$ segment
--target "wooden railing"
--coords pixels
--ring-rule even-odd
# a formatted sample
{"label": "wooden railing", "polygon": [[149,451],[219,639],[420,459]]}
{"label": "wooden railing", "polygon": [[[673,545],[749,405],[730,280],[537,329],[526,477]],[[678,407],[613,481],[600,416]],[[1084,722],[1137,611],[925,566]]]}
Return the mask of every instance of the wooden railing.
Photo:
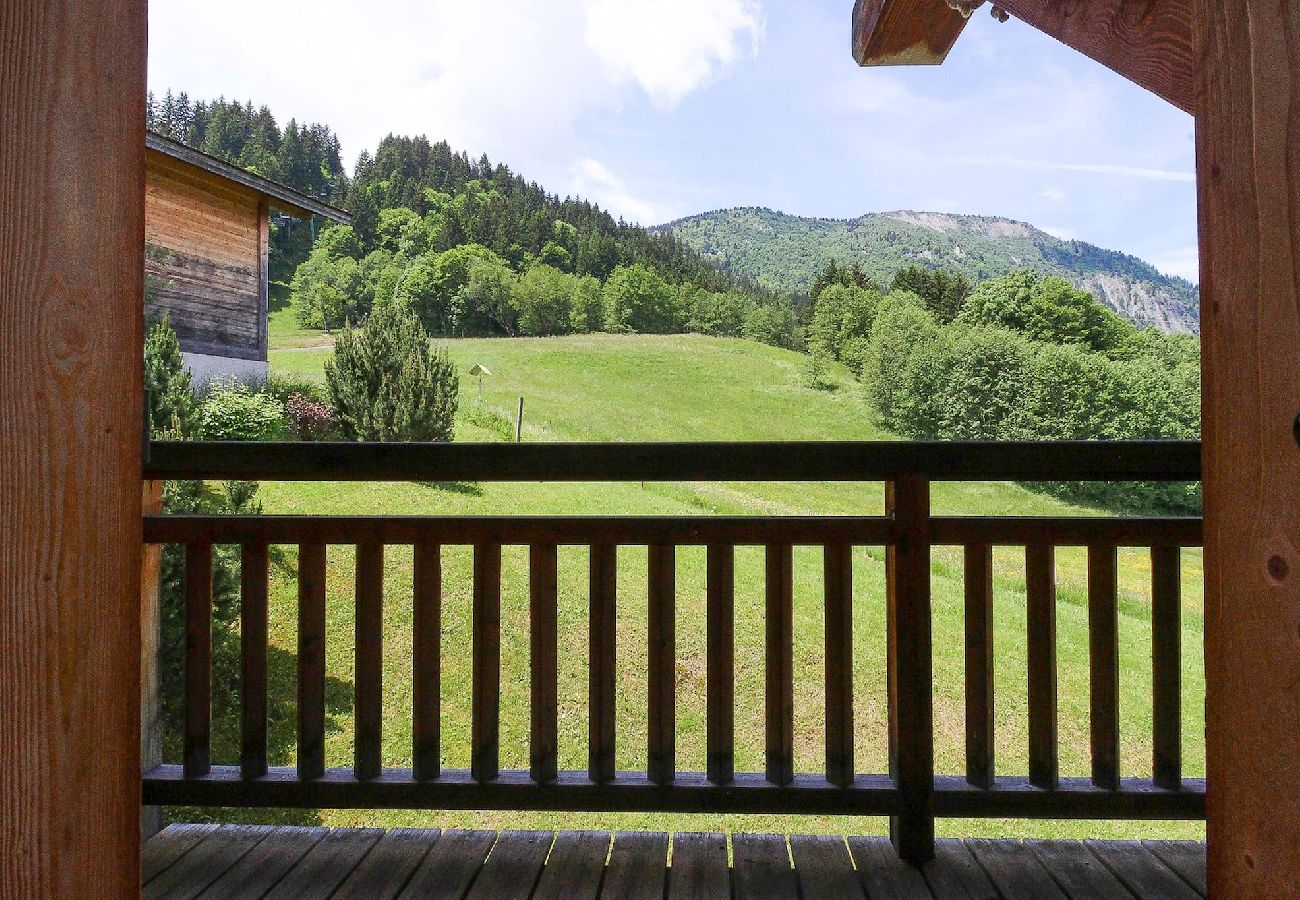
{"label": "wooden railing", "polygon": [[[145,516],[146,543],[185,545],[187,562],[183,764],[158,766],[144,777],[147,804],[332,808],[422,808],[863,814],[888,815],[899,852],[915,861],[932,854],[935,817],[1178,819],[1204,817],[1204,780],[1181,777],[1179,548],[1201,544],[1201,521],[1193,518],[979,518],[931,516],[931,481],[1194,481],[1200,478],[1199,444],[1162,442],[1097,444],[863,443],[513,445],[153,444],[147,478],[489,481],[884,481],[884,517],[525,517]],[[1117,547],[1150,547],[1152,563],[1153,778],[1121,778],[1118,729]],[[889,772],[863,775],[854,768],[852,548],[886,547]],[[995,776],[992,551],[995,546],[1024,546],[1028,641],[1028,772],[1020,777]],[[1058,770],[1055,547],[1087,547],[1092,778],[1062,778]],[[935,774],[930,548],[945,545],[965,548],[966,773]],[[586,771],[560,771],[557,764],[557,547],[590,547],[588,765]],[[616,564],[620,546],[648,547],[647,766],[643,773],[615,768]],[[472,744],[468,771],[440,768],[441,547],[473,546]],[[765,772],[735,772],[733,548],[766,547]],[[799,773],[794,766],[793,559],[794,546],[818,546],[824,550],[825,754],[822,772]],[[692,544],[706,549],[706,772],[679,772],[675,756],[675,549]],[[211,549],[218,544],[242,547],[242,751],[238,767],[210,764]],[[413,769],[381,766],[383,551],[388,544],[413,546]],[[499,767],[501,547],[529,547],[531,768],[510,772]],[[298,545],[297,766],[267,766],[267,648],[268,546]],[[355,759],[348,770],[325,767],[325,549],[355,545]]]}

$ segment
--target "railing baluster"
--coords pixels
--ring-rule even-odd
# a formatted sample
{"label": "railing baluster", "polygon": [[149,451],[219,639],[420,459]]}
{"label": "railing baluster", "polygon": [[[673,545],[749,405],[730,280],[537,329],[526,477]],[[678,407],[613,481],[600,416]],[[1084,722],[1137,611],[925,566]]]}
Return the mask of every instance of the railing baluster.
{"label": "railing baluster", "polygon": [[494,780],[499,773],[500,610],[501,545],[497,544],[479,544],[474,546],[472,652],[473,675],[472,686],[472,722],[471,775],[479,782]]}
{"label": "railing baluster", "polygon": [[210,769],[212,602],[212,545],[204,543],[185,544],[185,681],[183,766],[186,777],[207,775]]}
{"label": "railing baluster", "polygon": [[588,773],[591,780],[599,783],[612,780],[615,775],[616,710],[615,697],[616,675],[616,634],[617,546],[612,544],[599,544],[591,546],[589,606],[589,718]]}
{"label": "railing baluster", "polygon": [[824,630],[825,660],[825,764],[827,781],[838,786],[846,786],[852,783],[854,774],[853,693],[852,647],[853,641],[852,616],[852,547],[843,543],[824,547],[824,581],[825,603]]}
{"label": "railing baluster", "polygon": [[657,784],[669,784],[675,779],[675,690],[676,668],[675,645],[675,546],[658,544],[648,547],[648,698],[647,767],[649,780]]}
{"label": "railing baluster", "polygon": [[1050,544],[1034,543],[1026,547],[1028,665],[1029,780],[1038,787],[1055,789],[1058,784],[1057,663],[1056,638],[1056,597],[1054,549]]}
{"label": "railing baluster", "polygon": [[709,544],[706,551],[706,765],[708,780],[715,784],[729,784],[734,777],[734,549],[731,545]]}
{"label": "railing baluster", "polygon": [[1112,791],[1120,788],[1119,756],[1118,697],[1119,663],[1118,648],[1117,573],[1117,549],[1113,546],[1089,546],[1088,551],[1088,595],[1090,694],[1090,734],[1093,784]]}
{"label": "railing baluster", "polygon": [[890,819],[891,838],[901,858],[918,865],[934,856],[933,788],[934,784],[933,685],[929,523],[931,486],[923,475],[902,475],[885,485],[886,513],[894,519],[897,531],[894,543],[887,548],[886,566],[887,578],[889,739],[890,773],[897,785],[900,812]]}
{"label": "railing baluster", "polygon": [[244,778],[263,777],[267,771],[267,664],[268,642],[268,544],[258,542],[241,545],[240,643],[241,647],[241,773]]}
{"label": "railing baluster", "polygon": [[1176,546],[1155,546],[1151,550],[1152,570],[1153,735],[1153,780],[1157,786],[1173,790],[1181,787],[1181,549]]}
{"label": "railing baluster", "polygon": [[557,611],[558,577],[557,547],[553,544],[531,545],[529,558],[531,689],[530,714],[530,773],[533,780],[542,784],[553,782],[557,776],[557,734],[558,712],[557,687]]}
{"label": "railing baluster", "polygon": [[765,674],[766,722],[766,776],[768,781],[780,785],[790,784],[793,778],[793,547],[787,544],[774,544],[766,547],[766,670]]}
{"label": "railing baluster", "polygon": [[419,543],[414,546],[413,605],[414,650],[413,657],[413,775],[420,781],[437,778],[440,773],[440,675],[441,641],[441,552],[438,544]]}
{"label": "railing baluster", "polygon": [[995,698],[992,599],[992,547],[984,544],[972,544],[964,547],[966,776],[969,784],[986,789],[993,788],[995,776],[995,731],[994,704]]}
{"label": "railing baluster", "polygon": [[383,638],[383,573],[384,549],[381,543],[368,542],[357,545],[356,553],[355,669],[354,742],[354,775],[360,780],[377,777],[381,769]]}
{"label": "railing baluster", "polygon": [[325,680],[325,629],[326,545],[319,543],[308,543],[299,546],[298,599],[298,686],[297,772],[300,779],[314,779],[324,774]]}

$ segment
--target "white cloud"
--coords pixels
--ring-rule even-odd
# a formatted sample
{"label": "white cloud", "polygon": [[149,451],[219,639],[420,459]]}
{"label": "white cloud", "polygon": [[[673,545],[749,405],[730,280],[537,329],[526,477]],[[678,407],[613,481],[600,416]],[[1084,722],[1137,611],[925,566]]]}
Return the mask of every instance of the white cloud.
{"label": "white cloud", "polygon": [[621,179],[603,163],[596,159],[582,158],[576,162],[571,171],[570,192],[597,202],[613,215],[622,217],[628,221],[644,225],[658,224],[672,217],[663,215],[658,208],[635,197]]}
{"label": "white cloud", "polygon": [[1079,236],[1077,231],[1069,228],[1047,225],[1037,226],[1044,232],[1063,241],[1070,241],[1077,240]]}
{"label": "white cloud", "polygon": [[1065,203],[1067,196],[1066,192],[1060,188],[1052,187],[1046,187],[1039,192],[1038,197],[1047,204],[1054,206],[1059,206]]}
{"label": "white cloud", "polygon": [[1199,249],[1195,246],[1174,249],[1154,256],[1150,261],[1152,265],[1165,274],[1178,276],[1195,283],[1199,281]]}
{"label": "white cloud", "polygon": [[1073,172],[1161,181],[1195,182],[1195,172],[1105,163],[1083,163],[1028,159],[1006,156],[986,157],[959,157],[946,160],[951,163],[995,167]]}
{"label": "white cloud", "polygon": [[749,55],[756,55],[766,25],[761,4],[753,0],[584,0],[586,46],[603,61],[615,78],[631,80],[641,87],[660,110],[671,110],[690,92],[705,84],[744,55],[747,37]]}

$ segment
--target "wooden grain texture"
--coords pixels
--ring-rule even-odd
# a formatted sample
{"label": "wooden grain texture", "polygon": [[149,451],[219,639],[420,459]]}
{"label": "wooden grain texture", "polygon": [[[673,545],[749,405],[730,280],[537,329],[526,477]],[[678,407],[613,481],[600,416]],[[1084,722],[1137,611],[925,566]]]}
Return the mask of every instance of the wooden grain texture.
{"label": "wooden grain texture", "polygon": [[965,27],[966,20],[943,0],[856,0],[852,17],[852,47],[854,59],[862,66],[907,65],[936,65],[942,63]]}
{"label": "wooden grain texture", "polygon": [[799,900],[799,878],[792,867],[786,836],[782,834],[760,834],[735,832],[732,837],[734,897],[738,900]]}
{"label": "wooden grain texture", "polygon": [[1151,604],[1153,680],[1153,781],[1159,786],[1173,790],[1178,788],[1182,776],[1181,729],[1182,660],[1181,655],[1181,555],[1178,547],[1158,546],[1151,549],[1152,600]]}
{"label": "wooden grain texture", "polygon": [[467,900],[527,900],[536,884],[554,837],[551,831],[502,831],[467,896]]}
{"label": "wooden grain texture", "polygon": [[1072,900],[1125,900],[1132,896],[1115,877],[1106,866],[1078,841],[1050,840],[1031,840],[1024,843],[1048,870]]}
{"label": "wooden grain texture", "polygon": [[[1139,842],[1131,841],[1101,840],[1097,841],[1087,841],[1086,845],[1096,856],[1134,896],[1143,900],[1196,900],[1199,895],[1173,871]],[[1286,890],[1272,896],[1291,896],[1294,891],[1294,878]],[[1242,894],[1232,894],[1236,898]]]}
{"label": "wooden grain texture", "polygon": [[1206,848],[1204,844],[1196,841],[1172,840],[1143,840],[1143,845],[1198,893],[1205,897],[1208,889],[1206,875]]}
{"label": "wooden grain texture", "polygon": [[423,780],[437,777],[440,770],[441,610],[441,550],[437,544],[421,543],[415,545],[413,552],[413,710],[413,769],[415,778]]}
{"label": "wooden grain texture", "polygon": [[793,548],[788,544],[776,544],[766,547],[765,690],[765,770],[768,780],[777,785],[788,784],[794,777],[793,568]]}
{"label": "wooden grain texture", "polygon": [[242,775],[251,778],[259,777],[267,772],[267,685],[269,557],[267,544],[258,542],[244,545],[241,549],[240,638],[241,664],[240,698],[241,714],[241,745],[240,760]]}
{"label": "wooden grain texture", "polygon": [[259,900],[267,893],[290,871],[329,833],[329,829],[322,827],[281,826],[275,829],[242,857],[200,895],[207,900]]}
{"label": "wooden grain texture", "polygon": [[964,604],[966,771],[967,780],[974,786],[987,788],[992,786],[995,773],[995,729],[994,704],[995,700],[992,583],[992,548],[984,543],[964,547]]}
{"label": "wooden grain texture", "polygon": [[617,546],[603,542],[592,546],[590,558],[589,623],[589,666],[588,775],[595,782],[610,781],[615,775],[616,722],[617,718],[616,696],[617,666],[616,656],[617,618]]}
{"label": "wooden grain texture", "polygon": [[171,824],[145,842],[142,849],[141,868],[141,884],[147,883],[163,871],[174,864],[204,839],[210,832],[215,831],[218,826],[214,824]]}
{"label": "wooden grain texture", "polygon": [[824,547],[824,634],[825,770],[828,782],[840,786],[850,785],[854,776],[853,686],[853,611],[852,546],[838,544]]}
{"label": "wooden grain texture", "polygon": [[[888,839],[881,837],[852,837],[847,841],[856,865],[860,888],[856,893],[846,885],[842,896],[860,896],[861,887],[865,889],[870,900],[923,900],[931,893],[921,870],[900,859]],[[796,855],[796,865],[801,865],[805,861]]]}
{"label": "wooden grain texture", "polygon": [[1066,900],[1066,896],[1030,848],[1018,842],[987,839],[969,839],[964,843],[1002,896],[1008,898],[1032,898],[1036,900]]}
{"label": "wooden grain texture", "polygon": [[935,858],[922,866],[922,872],[929,887],[936,898],[952,898],[956,900],[999,900],[997,892],[982,869],[961,840],[953,838],[936,839]]}
{"label": "wooden grain texture", "polygon": [[212,546],[208,544],[188,544],[185,548],[185,587],[184,632],[185,637],[184,682],[183,765],[188,777],[205,775],[210,767],[212,657]]}
{"label": "wooden grain texture", "polygon": [[619,832],[615,836],[607,865],[601,894],[602,900],[662,900],[666,881],[669,838],[667,834],[656,832]]}
{"label": "wooden grain texture", "polygon": [[383,544],[367,542],[357,546],[355,574],[356,582],[354,632],[355,645],[354,772],[359,781],[378,776],[382,764],[381,751],[383,694],[382,685],[383,663]]}
{"label": "wooden grain texture", "polygon": [[1117,550],[1114,546],[1090,546],[1088,550],[1088,602],[1091,770],[1093,783],[1101,787],[1116,789],[1120,780],[1119,758],[1119,682]]}
{"label": "wooden grain texture", "polygon": [[443,834],[408,881],[405,889],[408,896],[431,900],[462,900],[496,840],[496,833],[488,831],[449,830]]}
{"label": "wooden grain texture", "polygon": [[[226,824],[209,833],[176,864],[169,867],[139,889],[139,895],[146,900],[191,900],[199,895],[274,831],[271,826],[234,825]],[[127,896],[136,895],[134,889]]]}
{"label": "wooden grain texture", "polygon": [[298,777],[304,779],[318,778],[324,772],[326,612],[326,549],[323,543],[300,544],[298,558],[297,762]]}
{"label": "wooden grain texture", "polygon": [[726,784],[732,781],[734,774],[734,627],[734,549],[731,545],[711,544],[706,549],[706,765],[709,780],[715,784]]}
{"label": "wooden grain texture", "polygon": [[1035,543],[1025,547],[1027,606],[1029,757],[1030,782],[1040,787],[1055,788],[1058,778],[1058,717],[1056,619],[1056,581],[1054,549],[1051,545]]}
{"label": "wooden grain texture", "polygon": [[647,671],[648,688],[647,703],[647,771],[651,781],[661,784],[671,782],[675,772],[676,675],[675,598],[675,547],[656,543],[648,548],[647,578],[648,582]]}
{"label": "wooden grain texture", "polygon": [[610,847],[611,833],[602,831],[564,831],[557,835],[532,897],[536,900],[594,900],[600,892],[602,877]]}
{"label": "wooden grain texture", "polygon": [[667,893],[668,900],[727,900],[731,897],[726,835],[719,833],[696,833],[678,832],[673,836],[672,860]]}
{"label": "wooden grain texture", "polygon": [[[801,896],[807,900],[851,900],[862,896],[862,886],[844,838],[839,835],[790,835],[791,856],[798,875]],[[892,856],[892,848],[888,848]]]}
{"label": "wooden grain texture", "polygon": [[1300,401],[1300,169],[1295,138],[1300,107],[1300,5],[1259,0],[1196,0],[1202,58],[1197,125],[1197,153],[1202,303],[1205,547],[1206,711],[1208,877],[1210,894],[1223,897],[1281,896],[1293,890],[1300,839],[1300,795],[1278,786],[1300,784],[1300,754],[1292,752],[1300,729],[1300,651],[1300,453],[1291,430]]}
{"label": "wooden grain texture", "polygon": [[398,896],[405,884],[436,843],[441,833],[436,829],[397,828],[385,831],[382,837],[360,862],[331,896],[331,900],[385,900]]}
{"label": "wooden grain texture", "polygon": [[385,833],[379,829],[335,828],[314,846],[266,895],[266,900],[298,900],[305,897],[328,897],[352,872]]}
{"label": "wooden grain texture", "polygon": [[496,777],[499,770],[500,658],[501,550],[500,544],[482,544],[474,546],[473,573],[471,768],[476,780],[487,781]]}
{"label": "wooden grain texture", "polygon": [[933,806],[934,748],[933,723],[933,679],[929,525],[930,483],[921,475],[906,475],[885,484],[886,513],[894,519],[899,531],[897,542],[886,550],[887,674],[889,723],[889,770],[899,789],[900,812],[890,819],[891,836],[901,857],[917,865],[933,856],[934,829]]}
{"label": "wooden grain texture", "polygon": [[[139,612],[141,641],[140,656],[140,771],[145,773],[163,761],[163,728],[160,655],[162,614],[161,605],[161,569],[163,546],[146,544],[142,549],[140,580],[140,603]],[[142,483],[141,501],[144,515],[161,513],[164,482],[147,480]],[[143,807],[141,815],[141,836],[146,839],[158,833],[162,827],[160,811],[157,807]]]}
{"label": "wooden grain texture", "polygon": [[533,779],[540,783],[549,783],[556,778],[558,745],[558,689],[557,632],[558,598],[557,549],[554,544],[530,546],[529,565],[530,616],[530,771]]}

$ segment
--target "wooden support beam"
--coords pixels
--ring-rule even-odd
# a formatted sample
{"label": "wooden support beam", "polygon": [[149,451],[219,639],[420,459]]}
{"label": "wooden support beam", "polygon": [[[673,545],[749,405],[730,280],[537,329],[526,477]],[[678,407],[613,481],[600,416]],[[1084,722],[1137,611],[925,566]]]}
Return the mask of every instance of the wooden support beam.
{"label": "wooden support beam", "polygon": [[0,323],[0,643],[0,892],[7,897],[124,897],[139,893],[140,820],[142,305],[145,63],[147,26],[145,0],[6,0],[0,8]]}
{"label": "wooden support beam", "polygon": [[[1193,112],[1197,56],[1193,22],[1193,0],[1073,0],[998,0],[997,7],[1154,93],[1186,112]],[[856,0],[853,15],[853,54],[859,65],[933,65],[942,63],[967,22],[943,0]]]}
{"label": "wooden support beam", "polygon": [[1300,116],[1300,4],[1260,0],[1197,0],[1198,43],[1204,47],[1198,88],[1197,155],[1200,232],[1204,458],[1208,826],[1210,895],[1227,898],[1293,895],[1300,840],[1300,753],[1296,753],[1300,724],[1300,484],[1300,452],[1293,426],[1300,403],[1300,152],[1295,135]]}

